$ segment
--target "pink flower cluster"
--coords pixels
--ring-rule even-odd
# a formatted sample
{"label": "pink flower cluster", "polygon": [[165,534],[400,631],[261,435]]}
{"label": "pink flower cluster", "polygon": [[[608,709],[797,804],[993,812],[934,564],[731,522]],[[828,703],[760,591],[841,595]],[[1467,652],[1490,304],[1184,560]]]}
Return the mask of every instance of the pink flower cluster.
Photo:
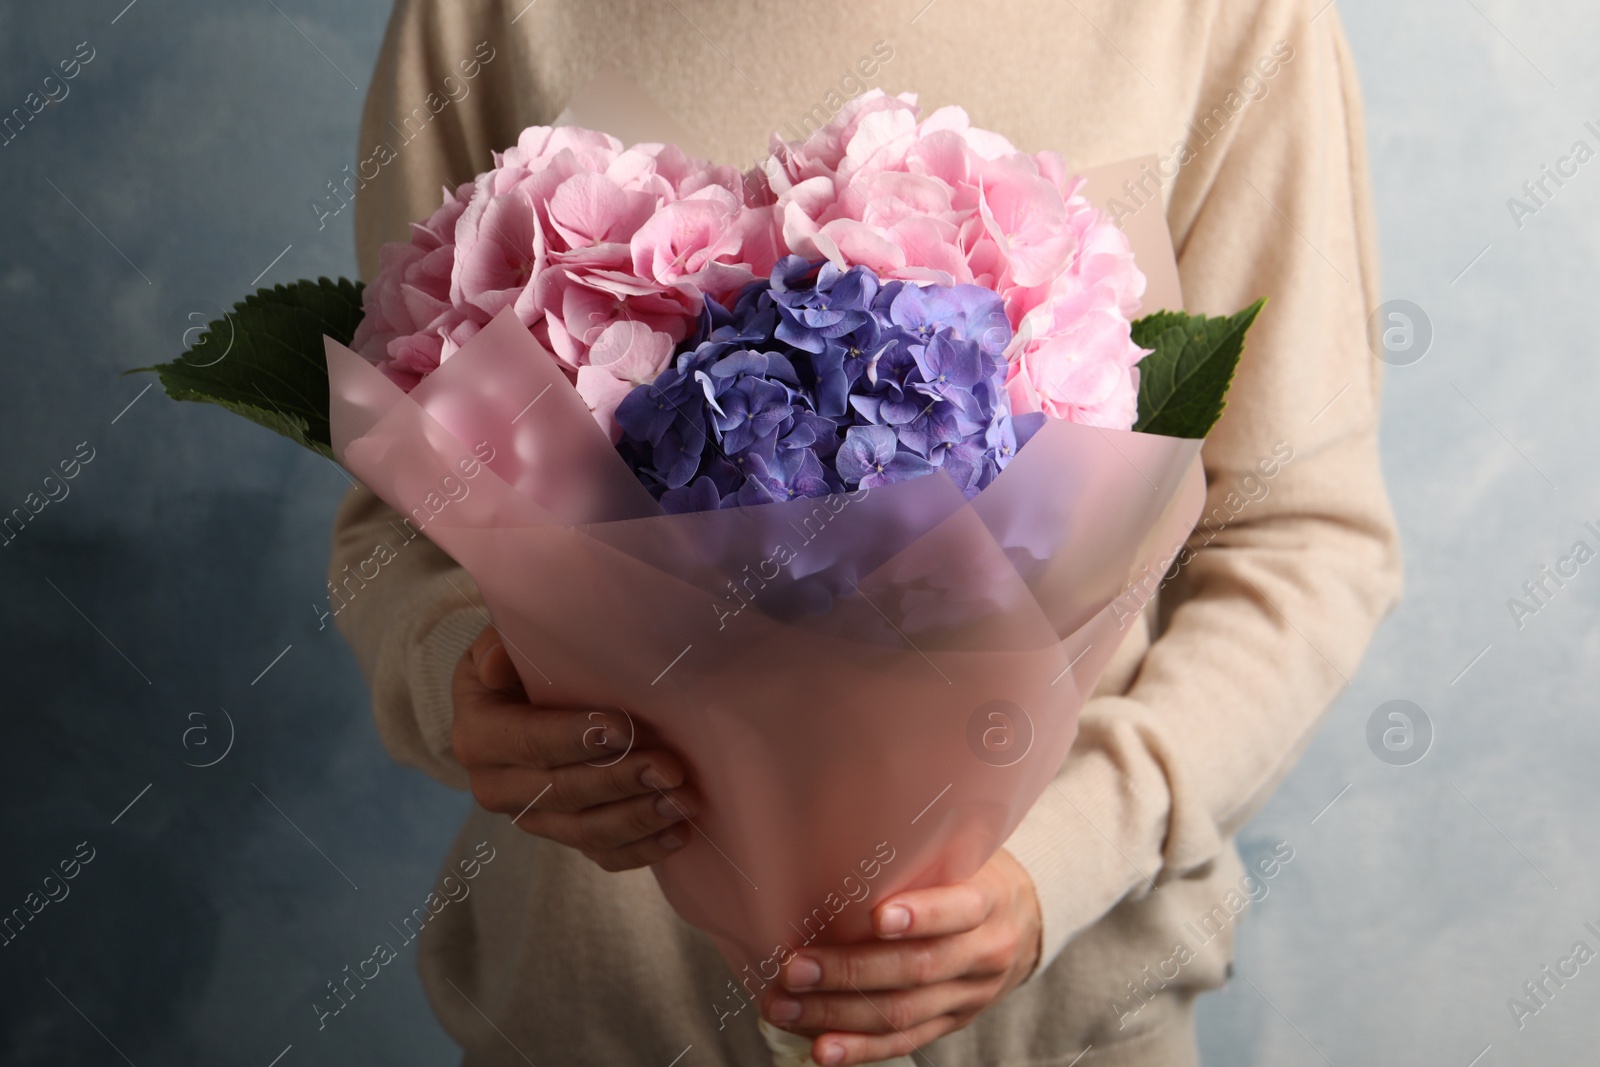
{"label": "pink flower cluster", "polygon": [[627,148],[610,135],[574,127],[532,127],[523,132],[516,147],[495,156],[495,168],[450,192],[429,220],[413,226],[412,241],[382,247],[379,276],[364,290],[362,319],[352,345],[408,392],[507,306],[561,360],[605,425],[621,394],[658,374],[700,314],[703,294],[720,296],[770,272],[779,254],[771,207],[745,204],[746,181],[736,169],[686,157],[674,145],[642,144]]}
{"label": "pink flower cluster", "polygon": [[877,89],[847,103],[834,120],[797,146],[774,139],[765,173],[776,196],[784,245],[795,254],[869,268],[882,277],[948,284],[975,283],[1000,293],[1016,336],[1007,354],[1013,413],[1040,411],[1064,420],[1126,430],[1137,418],[1138,362],[1147,352],[1133,343],[1129,328],[1146,285],[1125,234],[1081,195],[1082,179],[1069,177],[1060,156],[1046,151],[1028,157],[999,134],[973,127],[961,107],[943,107],[922,118],[913,93],[890,96]]}
{"label": "pink flower cluster", "polygon": [[673,145],[641,144],[626,149],[612,136],[575,127],[531,127],[486,173],[456,189],[407,242],[383,247],[380,274],[367,289],[354,347],[408,391],[507,306],[566,367],[597,419],[615,433],[613,411],[627,391],[653,380],[691,329],[706,295],[720,298],[768,272],[785,253],[867,267],[883,279],[986,286],[1001,294],[1013,328],[1008,385],[1014,413],[1037,411],[1071,421],[1127,430],[1136,418],[1138,361],[1147,353],[1131,341],[1130,324],[1146,284],[1123,233],[1088,202],[1055,153],[1025,155],[996,133],[972,127],[963,109],[945,106],[922,119],[913,94],[890,96],[877,89],[850,100],[831,122],[800,144],[786,144],[774,134],[771,158],[749,175],[687,157]]}

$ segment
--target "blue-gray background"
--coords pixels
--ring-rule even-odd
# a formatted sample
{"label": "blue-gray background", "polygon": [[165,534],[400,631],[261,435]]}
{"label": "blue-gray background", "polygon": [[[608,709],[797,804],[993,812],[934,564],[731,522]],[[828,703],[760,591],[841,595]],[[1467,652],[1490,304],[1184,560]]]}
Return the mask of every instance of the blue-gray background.
{"label": "blue-gray background", "polygon": [[[8,113],[84,40],[96,52],[63,101],[49,105],[0,156],[0,309],[7,377],[0,398],[0,512],[10,512],[85,441],[95,457],[0,555],[4,830],[0,914],[18,906],[83,841],[96,851],[70,888],[0,951],[0,1062],[266,1065],[292,1044],[283,1064],[452,1063],[454,1048],[432,1020],[414,974],[413,948],[320,1033],[309,1003],[422,899],[467,801],[388,761],[367,715],[365,690],[339,637],[317,625],[327,531],[344,479],[331,465],[215,409],[173,404],[117,370],[172,357],[188,327],[251,284],[355,271],[348,211],[321,230],[308,204],[353,156],[361,96],[388,10],[384,0],[315,5],[303,0],[74,0],[0,7],[0,114]],[[1519,230],[1504,201],[1600,122],[1600,76],[1590,54],[1600,14],[1576,0],[1348,0],[1340,4],[1365,86],[1388,294],[1424,308],[1435,336],[1422,361],[1389,371],[1383,457],[1406,543],[1408,596],[1300,764],[1244,837],[1247,849],[1287,840],[1296,855],[1241,930],[1239,978],[1202,1008],[1203,1044],[1210,1064],[1576,1064],[1600,1035],[1600,962],[1588,965],[1519,1030],[1506,1001],[1600,926],[1600,858],[1596,852],[1600,566],[1586,567],[1518,631],[1505,602],[1600,519],[1593,318],[1600,161],[1590,162]],[[1418,704],[1436,734],[1426,758],[1402,768],[1378,760],[1366,741],[1369,715],[1394,698]]]}

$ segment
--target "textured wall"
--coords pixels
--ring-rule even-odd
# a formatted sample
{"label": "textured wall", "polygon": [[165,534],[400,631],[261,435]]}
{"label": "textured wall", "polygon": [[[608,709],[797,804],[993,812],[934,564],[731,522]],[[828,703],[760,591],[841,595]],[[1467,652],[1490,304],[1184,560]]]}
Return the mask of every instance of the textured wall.
{"label": "textured wall", "polygon": [[348,213],[319,232],[309,202],[352,156],[362,94],[388,12],[382,0],[337,4],[271,3],[140,0],[113,23],[125,1],[0,6],[0,109],[10,111],[85,40],[94,57],[0,154],[0,319],[5,325],[6,384],[0,395],[0,490],[8,512],[86,441],[94,457],[0,554],[0,647],[5,648],[5,741],[0,758],[7,852],[0,864],[0,907],[9,913],[84,841],[94,857],[0,954],[0,1062],[11,1064],[121,1063],[96,1028],[135,1064],[266,1064],[292,1043],[284,1063],[449,1063],[454,1047],[431,1020],[409,955],[319,1034],[309,1002],[347,964],[355,966],[426,893],[466,801],[389,761],[378,742],[352,658],[333,628],[317,629],[329,526],[344,479],[330,464],[220,411],[169,402],[156,387],[124,411],[153,378],[116,372],[173,357],[196,311],[211,319],[290,246],[259,283],[355,271]]}
{"label": "textured wall", "polygon": [[[118,369],[171,357],[188,327],[251,284],[354,271],[348,212],[320,230],[308,203],[351,157],[362,86],[376,51],[387,4],[172,0],[69,0],[34,9],[0,6],[0,115],[23,103],[60,61],[93,57],[0,154],[0,301],[7,375],[0,396],[0,513],[20,504],[66,461],[75,475],[0,554],[6,699],[0,769],[7,849],[0,871],[0,913],[20,905],[63,862],[78,875],[0,954],[0,1061],[25,1065],[117,1062],[108,1042],[134,1063],[267,1064],[292,1044],[284,1063],[449,1062],[453,1050],[427,1013],[408,955],[319,1033],[308,1002],[422,899],[466,801],[388,762],[369,723],[362,684],[340,639],[317,622],[327,530],[344,478],[330,465],[212,408],[173,405]],[[1505,202],[1582,139],[1600,151],[1600,85],[1588,55],[1600,15],[1573,1],[1419,0],[1340,5],[1365,82],[1388,295],[1420,306],[1433,335],[1425,357],[1389,371],[1384,457],[1407,548],[1408,595],[1299,766],[1245,834],[1247,851],[1289,842],[1296,854],[1241,930],[1239,980],[1204,1005],[1203,1038],[1210,1064],[1472,1063],[1566,1064],[1593,1048],[1600,965],[1585,966],[1542,1006],[1520,990],[1583,941],[1600,951],[1600,859],[1593,850],[1600,726],[1594,719],[1600,566],[1586,566],[1517,623],[1506,604],[1541,565],[1556,565],[1599,518],[1591,313],[1600,159],[1515,220]],[[1431,744],[1369,741],[1369,718],[1390,700],[1412,701],[1432,729]],[[1506,1003],[1514,995],[1540,1010],[1517,1023]]]}
{"label": "textured wall", "polygon": [[[1600,726],[1595,695],[1600,678],[1600,565],[1585,565],[1519,627],[1507,605],[1542,565],[1557,566],[1580,538],[1599,551],[1600,527],[1599,429],[1590,413],[1600,385],[1592,320],[1599,239],[1600,157],[1584,165],[1518,227],[1506,202],[1532,180],[1583,141],[1600,152],[1600,78],[1588,53],[1600,28],[1600,11],[1573,0],[1413,0],[1339,5],[1364,83],[1387,295],[1425,308],[1434,339],[1423,359],[1387,370],[1382,452],[1406,551],[1406,597],[1298,767],[1246,832],[1253,841],[1291,841],[1298,854],[1242,929],[1238,981],[1203,1010],[1208,1062],[1286,1065],[1369,1064],[1542,1065],[1590,1063],[1600,1028],[1600,962],[1586,966],[1520,1027],[1506,1003],[1529,981],[1570,955],[1578,939],[1600,953],[1600,877],[1594,818],[1600,807]],[[1386,765],[1368,748],[1368,718],[1391,699],[1419,705],[1433,728],[1431,751],[1410,766]]]}

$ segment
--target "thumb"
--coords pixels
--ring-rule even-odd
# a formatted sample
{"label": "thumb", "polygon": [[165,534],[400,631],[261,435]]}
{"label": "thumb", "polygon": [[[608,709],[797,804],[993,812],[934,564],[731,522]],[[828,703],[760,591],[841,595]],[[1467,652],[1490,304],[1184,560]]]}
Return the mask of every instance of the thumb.
{"label": "thumb", "polygon": [[521,680],[498,632],[493,626],[488,626],[473,647],[474,660],[479,680],[484,687],[494,691],[515,692],[522,690]]}

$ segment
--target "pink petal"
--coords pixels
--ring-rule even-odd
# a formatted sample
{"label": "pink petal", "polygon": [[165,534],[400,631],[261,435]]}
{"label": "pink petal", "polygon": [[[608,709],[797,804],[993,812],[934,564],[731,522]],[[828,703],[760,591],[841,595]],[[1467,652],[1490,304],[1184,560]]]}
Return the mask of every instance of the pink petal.
{"label": "pink petal", "polygon": [[839,253],[848,264],[863,266],[881,275],[895,271],[904,266],[906,261],[905,252],[878,227],[850,219],[837,219],[822,226],[822,233],[832,240]]}
{"label": "pink petal", "polygon": [[589,355],[589,367],[604,367],[609,374],[632,385],[646,384],[657,376],[671,357],[674,343],[669,335],[655,331],[643,322],[618,320],[607,326],[592,345]]}
{"label": "pink petal", "polygon": [[597,423],[607,431],[613,444],[620,440],[621,429],[615,418],[615,410],[635,386],[616,377],[606,369],[590,365],[578,368],[575,388],[593,413]]}
{"label": "pink petal", "polygon": [[888,236],[904,251],[905,267],[896,272],[896,277],[935,281],[942,285],[969,284],[972,280],[972,273],[966,258],[955,243],[956,228],[947,222],[925,217],[912,217],[901,220],[889,229]]}
{"label": "pink petal", "polygon": [[852,173],[868,166],[881,169],[898,165],[912,141],[916,125],[913,111],[896,109],[873,112],[865,116],[848,142],[845,158],[840,165],[840,173]]}
{"label": "pink petal", "polygon": [[631,243],[632,264],[636,274],[663,284],[671,284],[700,271],[716,259],[736,256],[742,240],[738,226],[742,205],[725,189],[712,185],[688,198],[665,206],[634,233]]}
{"label": "pink petal", "polygon": [[602,242],[627,240],[654,209],[654,200],[642,194],[626,192],[603,175],[585,172],[574,175],[561,183],[549,200],[548,209],[551,224],[572,247],[581,247]]}
{"label": "pink petal", "polygon": [[456,260],[451,289],[453,303],[473,305],[491,317],[510,303],[543,265],[543,239],[533,204],[525,195],[517,193],[474,201],[458,222]]}

